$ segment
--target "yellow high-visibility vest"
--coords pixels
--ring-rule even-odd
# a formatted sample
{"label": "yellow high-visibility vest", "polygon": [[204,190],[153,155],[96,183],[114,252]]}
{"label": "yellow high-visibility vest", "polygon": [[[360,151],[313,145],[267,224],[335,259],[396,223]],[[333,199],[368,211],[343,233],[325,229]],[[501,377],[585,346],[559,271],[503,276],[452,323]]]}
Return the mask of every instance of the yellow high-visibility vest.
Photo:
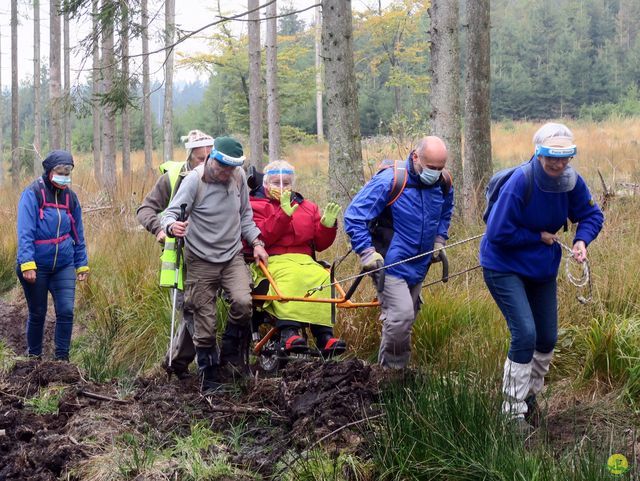
{"label": "yellow high-visibility vest", "polygon": [[[176,266],[177,254],[176,247],[177,243],[175,238],[166,237],[163,252],[161,256],[161,264],[159,284],[162,287],[169,287],[173,288],[176,284]],[[171,190],[169,202],[172,199],[177,189],[178,181],[186,162],[167,161],[159,166],[160,172],[169,174],[170,188]],[[177,288],[183,291],[183,274],[184,258],[181,257]]]}

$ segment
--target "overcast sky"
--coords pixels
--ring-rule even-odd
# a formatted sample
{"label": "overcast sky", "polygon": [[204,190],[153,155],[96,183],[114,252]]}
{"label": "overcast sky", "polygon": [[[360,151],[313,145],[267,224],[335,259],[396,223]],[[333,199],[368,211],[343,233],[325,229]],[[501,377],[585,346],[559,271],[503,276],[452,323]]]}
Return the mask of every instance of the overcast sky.
{"label": "overcast sky", "polygon": [[[33,72],[33,0],[18,0],[19,23],[18,35],[19,79],[31,78]],[[194,30],[216,20],[218,0],[176,0],[176,23],[181,30]],[[0,40],[1,66],[0,73],[3,87],[10,88],[11,78],[10,0],[0,0]],[[49,0],[40,0],[41,34],[41,57],[43,64],[48,63],[49,49]],[[155,40],[164,23],[164,13],[163,2],[159,0],[149,0],[149,12],[152,19],[157,12],[158,16],[152,21],[152,29],[156,34],[151,33],[150,50],[155,50],[162,45]],[[78,50],[72,52],[71,72],[72,84],[76,84],[84,78],[80,70],[90,68],[91,60]],[[177,51],[187,53],[203,52],[207,50],[206,35],[213,30],[209,29],[197,37],[188,40],[178,46]],[[70,42],[72,47],[78,45],[79,41],[89,33],[91,26],[91,20],[87,19],[81,24],[73,20],[70,30]],[[219,0],[224,14],[232,15],[246,10],[246,0]],[[163,76],[162,67],[163,53],[152,55],[151,70],[155,79],[161,81]],[[278,0],[278,7],[291,4],[300,10],[314,5],[321,0]],[[184,68],[175,70],[175,81],[188,81],[197,78],[197,73]],[[362,10],[378,4],[378,0],[353,0],[353,9]],[[246,31],[246,22],[234,22],[234,29],[239,33]],[[132,54],[140,52],[140,39],[135,39],[130,48]],[[313,9],[300,14],[307,24],[313,19]],[[383,6],[392,0],[383,0]]]}

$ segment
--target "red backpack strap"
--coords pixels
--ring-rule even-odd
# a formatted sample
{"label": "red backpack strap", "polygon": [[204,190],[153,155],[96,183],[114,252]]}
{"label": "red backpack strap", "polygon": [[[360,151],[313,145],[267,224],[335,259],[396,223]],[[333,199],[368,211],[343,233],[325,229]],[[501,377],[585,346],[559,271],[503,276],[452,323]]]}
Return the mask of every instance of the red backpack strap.
{"label": "red backpack strap", "polygon": [[405,188],[408,178],[408,173],[405,165],[405,161],[395,160],[393,167],[393,181],[390,193],[389,194],[389,200],[386,206],[391,206],[399,197]]}

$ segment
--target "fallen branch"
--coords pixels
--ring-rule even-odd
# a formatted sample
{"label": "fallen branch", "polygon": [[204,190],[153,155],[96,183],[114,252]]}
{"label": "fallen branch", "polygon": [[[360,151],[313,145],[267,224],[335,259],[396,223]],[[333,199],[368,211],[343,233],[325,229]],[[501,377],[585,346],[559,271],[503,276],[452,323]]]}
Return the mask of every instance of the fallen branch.
{"label": "fallen branch", "polygon": [[79,390],[76,394],[97,400],[108,401],[120,404],[129,404],[131,401],[114,398],[82,390]]}

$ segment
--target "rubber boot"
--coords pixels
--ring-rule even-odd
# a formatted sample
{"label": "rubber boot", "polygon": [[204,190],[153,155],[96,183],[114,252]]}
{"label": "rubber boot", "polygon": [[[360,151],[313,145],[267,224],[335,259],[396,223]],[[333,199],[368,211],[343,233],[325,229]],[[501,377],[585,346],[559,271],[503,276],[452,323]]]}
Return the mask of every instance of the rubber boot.
{"label": "rubber boot", "polygon": [[199,375],[201,380],[201,393],[211,393],[222,390],[224,386],[221,382],[220,373],[219,358],[217,346],[215,346],[208,348],[196,348],[196,355]]}
{"label": "rubber boot", "polygon": [[250,330],[248,326],[242,326],[227,321],[227,325],[222,337],[221,356],[220,354],[221,365],[224,366],[234,379],[247,377],[249,375],[248,358],[248,353],[250,338]]}
{"label": "rubber boot", "polygon": [[288,353],[301,353],[307,351],[307,343],[304,337],[301,336],[298,329],[290,326],[287,326],[282,328],[280,332],[281,345],[283,350]]}
{"label": "rubber boot", "polygon": [[527,405],[525,401],[528,394],[533,362],[531,361],[525,364],[517,363],[507,358],[504,365],[503,380],[503,391],[504,399],[501,410],[511,418],[518,433],[526,439],[533,433],[533,427],[524,419],[527,412]]}
{"label": "rubber boot", "polygon": [[551,361],[553,357],[553,350],[548,353],[542,353],[538,351],[534,351],[532,362],[532,367],[530,380],[528,394],[525,400],[528,410],[525,418],[530,422],[540,415],[537,400],[537,395],[542,391],[544,384],[544,378],[549,370]]}

